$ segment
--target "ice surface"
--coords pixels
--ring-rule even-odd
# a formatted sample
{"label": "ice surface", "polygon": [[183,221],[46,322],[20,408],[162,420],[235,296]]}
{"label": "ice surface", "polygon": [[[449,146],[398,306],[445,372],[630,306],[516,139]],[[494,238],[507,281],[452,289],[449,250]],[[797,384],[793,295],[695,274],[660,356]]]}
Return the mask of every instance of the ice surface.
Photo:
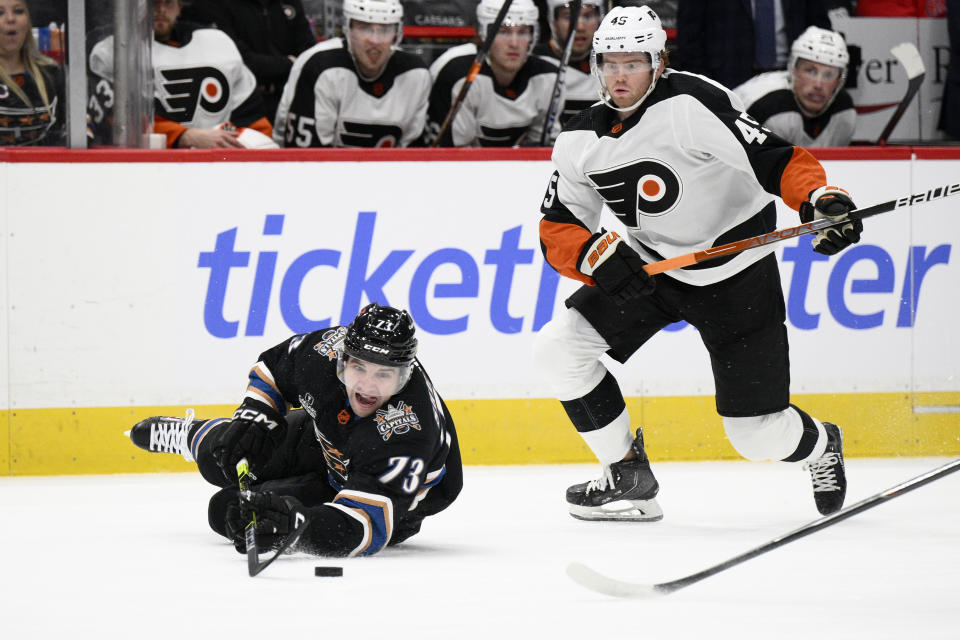
{"label": "ice surface", "polygon": [[[596,477],[597,466],[467,467],[462,497],[447,511],[426,521],[420,534],[369,559],[322,559],[299,554],[281,558],[255,579],[247,576],[245,559],[206,526],[206,501],[214,490],[197,474],[0,478],[0,543],[6,555],[0,577],[0,633],[5,638],[162,638],[170,640],[197,638],[400,638],[528,638],[585,639],[628,638],[960,639],[960,473],[954,474],[670,595],[647,601],[618,600],[586,591],[565,576],[566,563],[575,559],[616,578],[645,583],[667,581],[704,569],[818,518],[806,473],[797,465],[739,462],[655,463],[665,519],[656,523],[589,523],[568,517],[562,498],[567,485]],[[945,463],[943,458],[848,459],[848,505]],[[343,578],[314,578],[316,565],[344,566]]]}

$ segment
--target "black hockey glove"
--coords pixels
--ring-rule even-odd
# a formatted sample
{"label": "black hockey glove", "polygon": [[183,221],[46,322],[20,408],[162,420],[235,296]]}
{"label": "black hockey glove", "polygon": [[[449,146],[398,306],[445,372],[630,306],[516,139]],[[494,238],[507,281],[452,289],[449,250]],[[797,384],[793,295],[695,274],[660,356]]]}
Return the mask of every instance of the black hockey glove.
{"label": "black hockey glove", "polygon": [[271,492],[247,492],[240,493],[240,501],[237,507],[227,508],[227,531],[232,537],[235,548],[242,553],[246,553],[245,528],[256,515],[255,535],[259,551],[277,549],[289,535],[306,520],[306,509],[295,497],[277,495]]}
{"label": "black hockey glove", "polygon": [[655,290],[655,282],[643,269],[646,263],[616,232],[608,232],[601,228],[599,233],[594,234],[585,245],[578,259],[578,268],[580,272],[592,277],[599,288],[619,305],[623,305],[643,295],[648,295]]}
{"label": "black hockey glove", "polygon": [[228,482],[235,485],[237,478],[236,464],[240,459],[247,458],[253,477],[270,459],[275,449],[283,440],[286,429],[286,421],[278,414],[272,411],[266,411],[248,406],[242,406],[235,411],[231,424],[217,428],[217,440],[212,448],[212,452]]}
{"label": "black hockey glove", "polygon": [[[848,219],[848,214],[857,207],[846,191],[837,187],[825,186],[811,192],[809,202],[801,204],[800,217],[803,223],[826,218],[839,221]],[[863,228],[861,220],[850,220],[849,222],[817,232],[813,241],[813,251],[826,255],[833,255],[853,244],[859,242]]]}

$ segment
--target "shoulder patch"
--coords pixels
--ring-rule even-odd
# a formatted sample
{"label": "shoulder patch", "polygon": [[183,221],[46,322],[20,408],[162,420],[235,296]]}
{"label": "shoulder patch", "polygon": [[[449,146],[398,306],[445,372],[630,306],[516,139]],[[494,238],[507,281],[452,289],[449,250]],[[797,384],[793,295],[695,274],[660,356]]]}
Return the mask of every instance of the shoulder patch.
{"label": "shoulder patch", "polygon": [[417,415],[410,406],[406,405],[402,400],[395,405],[388,403],[386,407],[376,411],[375,423],[384,442],[389,440],[392,436],[407,433],[412,429],[421,431],[420,421]]}

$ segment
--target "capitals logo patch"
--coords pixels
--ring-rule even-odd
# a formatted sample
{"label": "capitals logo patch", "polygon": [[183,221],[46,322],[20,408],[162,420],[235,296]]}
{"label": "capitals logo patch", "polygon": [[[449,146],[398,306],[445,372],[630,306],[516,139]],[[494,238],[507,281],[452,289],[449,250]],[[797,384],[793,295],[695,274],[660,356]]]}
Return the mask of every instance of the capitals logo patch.
{"label": "capitals logo patch", "polygon": [[329,330],[323,333],[321,337],[321,341],[314,345],[314,350],[321,354],[326,356],[332,361],[337,359],[339,350],[342,348],[342,344],[348,330],[347,327],[337,327],[339,328]]}
{"label": "capitals logo patch", "polygon": [[395,406],[389,403],[385,409],[377,409],[375,418],[379,433],[385,442],[393,435],[407,433],[410,429],[421,430],[419,419],[415,412],[401,400]]}

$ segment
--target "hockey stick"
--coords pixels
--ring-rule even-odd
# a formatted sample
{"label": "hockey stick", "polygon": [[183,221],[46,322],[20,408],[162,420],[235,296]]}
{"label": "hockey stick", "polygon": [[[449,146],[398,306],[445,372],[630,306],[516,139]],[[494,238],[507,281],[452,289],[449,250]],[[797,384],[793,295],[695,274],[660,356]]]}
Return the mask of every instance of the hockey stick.
{"label": "hockey stick", "polygon": [[501,26],[512,3],[512,0],[505,0],[494,21],[490,26],[483,42],[478,48],[475,58],[456,97],[449,110],[431,146],[435,148],[439,145],[441,138],[452,125],[455,115],[459,110],[465,97],[476,77],[482,68],[483,62]]}
{"label": "hockey stick", "polygon": [[925,70],[923,62],[916,46],[907,42],[892,47],[891,52],[904,68],[908,79],[908,87],[906,93],[877,140],[877,145],[884,145],[918,91],[925,77]]}
{"label": "hockey stick", "polygon": [[[274,554],[261,561],[256,542],[255,532],[257,524],[256,513],[252,512],[251,521],[245,526],[245,538],[248,572],[251,578],[256,576],[270,565],[278,557],[289,549],[297,542],[309,523],[309,519],[303,513],[297,512],[295,520],[297,524],[293,532],[284,539]],[[242,494],[250,496],[249,481],[251,476],[247,459],[243,458],[237,464],[238,485]]]}
{"label": "hockey stick", "polygon": [[[644,270],[649,276],[752,249],[803,235],[815,233],[830,227],[845,224],[847,220],[832,220],[828,218],[822,218],[794,227],[783,228],[761,235],[655,262],[645,265]],[[920,203],[933,201],[960,193],[960,183],[954,183],[916,194],[899,198],[865,208],[852,211],[849,215],[851,219],[862,219]]]}
{"label": "hockey stick", "polygon": [[552,96],[545,119],[540,141],[541,146],[548,146],[551,130],[557,118],[564,87],[566,70],[572,53],[572,49],[582,7],[582,0],[571,0],[568,5],[570,14],[569,19],[569,30],[564,42]]}
{"label": "hockey stick", "polygon": [[571,563],[567,568],[568,576],[585,588],[607,595],[618,597],[647,598],[669,594],[765,553],[832,525],[945,476],[960,469],[960,458],[933,470],[899,484],[830,515],[823,517],[751,550],[704,570],[676,580],[652,585],[624,582],[607,577],[580,563]]}

